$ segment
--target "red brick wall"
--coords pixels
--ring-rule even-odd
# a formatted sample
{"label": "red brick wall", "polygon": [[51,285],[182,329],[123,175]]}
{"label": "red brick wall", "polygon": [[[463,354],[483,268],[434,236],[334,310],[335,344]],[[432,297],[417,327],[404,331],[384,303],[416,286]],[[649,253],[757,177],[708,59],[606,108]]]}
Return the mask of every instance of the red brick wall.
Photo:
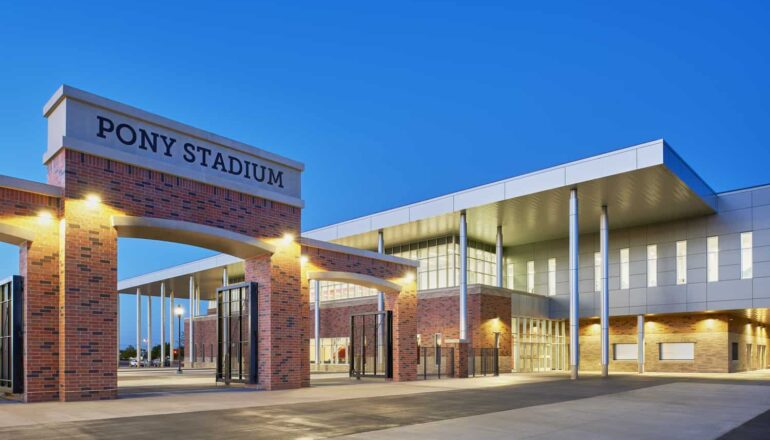
{"label": "red brick wall", "polygon": [[[59,277],[58,273],[59,243],[58,237],[59,227],[57,220],[60,210],[60,202],[58,198],[5,188],[0,188],[0,215],[2,222],[35,231],[36,237],[32,244],[28,242],[20,246],[19,265],[19,274],[24,278],[23,309],[24,333],[24,397],[26,401],[58,400],[59,324]],[[54,217],[49,220],[41,220],[38,216],[39,211],[47,211]]]}
{"label": "red brick wall", "polygon": [[[302,254],[309,260],[303,265],[302,282],[302,288],[303,298],[309,298],[307,273],[317,271],[338,271],[364,274],[395,282],[404,286],[400,293],[386,292],[386,310],[393,310],[393,350],[394,360],[393,365],[394,381],[414,380],[416,376],[416,368],[417,346],[416,342],[417,324],[417,308],[416,285],[414,281],[406,282],[404,278],[408,272],[414,274],[415,268],[410,266],[387,262],[377,259],[341,253],[307,246],[302,246]],[[309,372],[309,348],[306,343],[302,354],[307,361],[305,365]],[[306,326],[306,334],[312,334],[311,326]],[[304,311],[308,312],[310,308],[306,306]],[[310,323],[309,318],[306,322]]]}
{"label": "red brick wall", "polygon": [[[323,302],[321,306],[321,323],[320,330],[321,338],[342,337],[350,337],[350,316],[353,314],[374,312],[377,310],[376,299],[372,298],[367,304],[360,304],[342,307],[325,307]],[[315,316],[312,307],[309,316],[309,337],[313,339],[314,335]]]}
{"label": "red brick wall", "polygon": [[[48,163],[49,183],[65,188],[64,216],[66,221],[60,241],[60,294],[59,343],[62,348],[58,361],[60,389],[58,398],[68,400],[111,398],[116,396],[117,303],[116,280],[117,252],[117,236],[110,222],[111,215],[126,215],[181,220],[221,228],[272,241],[288,233],[298,237],[301,218],[301,209],[186,179],[64,149]],[[266,367],[261,376],[272,383],[267,388],[300,386],[300,366],[283,367],[287,359],[296,359],[306,329],[296,321],[301,315],[301,305],[307,301],[299,295],[299,245],[293,244],[276,253],[273,257],[247,263],[247,280],[260,282],[260,338],[264,340],[266,353],[260,358],[277,368]],[[87,208],[83,200],[90,192],[99,195],[102,201],[96,208]],[[273,380],[279,365],[285,377]]]}

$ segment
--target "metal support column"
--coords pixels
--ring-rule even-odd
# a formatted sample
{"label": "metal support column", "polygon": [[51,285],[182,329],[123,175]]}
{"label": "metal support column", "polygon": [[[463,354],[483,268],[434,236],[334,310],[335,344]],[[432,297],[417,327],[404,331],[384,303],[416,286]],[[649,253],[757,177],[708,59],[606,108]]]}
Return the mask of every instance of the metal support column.
{"label": "metal support column", "polygon": [[169,313],[169,351],[170,361],[172,366],[175,359],[174,353],[175,343],[175,328],[174,319],[175,301],[175,297],[173,289],[170,293]]}
{"label": "metal support column", "polygon": [[320,320],[321,316],[320,311],[320,280],[312,280],[314,287],[315,292],[314,309],[314,333],[315,355],[315,362],[317,370],[320,369],[321,361],[320,346],[321,348],[320,339]]}
{"label": "metal support column", "polygon": [[578,225],[578,200],[577,189],[573,188],[570,192],[569,209],[569,273],[570,295],[570,354],[571,376],[573,380],[578,378],[579,362],[579,283],[578,270],[579,264],[578,260],[579,256],[578,237],[579,232]]}
{"label": "metal support column", "polygon": [[142,343],[141,312],[141,289],[137,287],[136,294],[136,343],[135,347],[136,351],[136,358],[137,362],[135,366],[140,367],[141,355]]}
{"label": "metal support column", "polygon": [[195,307],[194,308],[195,300],[195,284],[194,277],[190,275],[189,282],[189,290],[190,306],[190,310],[188,314],[189,320],[189,343],[186,354],[190,361],[189,367],[193,367],[195,351],[194,346],[194,329]]}
{"label": "metal support column", "polygon": [[147,299],[148,306],[147,321],[147,366],[150,367],[152,366],[152,312],[152,298],[151,294],[147,294]]}
{"label": "metal support column", "polygon": [[503,240],[502,225],[497,226],[496,245],[496,260],[497,278],[496,283],[497,287],[504,287],[503,278],[504,271],[503,270]]}
{"label": "metal support column", "polygon": [[466,212],[462,211],[460,215],[459,235],[460,259],[460,297],[459,330],[460,340],[464,342],[467,341],[467,282],[467,229]]}
{"label": "metal support column", "polygon": [[[385,341],[385,323],[383,319],[383,315],[376,315],[375,319],[380,321],[379,324],[377,337],[379,341]],[[377,295],[377,311],[381,313],[385,311],[385,292],[379,291]],[[383,230],[378,230],[378,254],[384,254],[384,235]],[[384,358],[384,347],[381,343],[376,352],[377,359],[375,361],[375,366]]]}
{"label": "metal support column", "polygon": [[637,356],[638,362],[638,373],[640,374],[644,373],[645,351],[645,320],[643,315],[637,315],[637,329],[638,333],[637,338],[638,352]]}
{"label": "metal support column", "polygon": [[165,286],[165,282],[161,282],[160,289],[160,314],[161,318],[160,333],[160,364],[159,364],[161,368],[165,367],[166,351],[165,344],[166,346],[166,303]]}
{"label": "metal support column", "polygon": [[609,270],[608,233],[609,235],[607,206],[602,206],[600,221],[600,239],[601,265],[601,293],[600,308],[601,330],[601,355],[602,377],[608,376],[609,356]]}

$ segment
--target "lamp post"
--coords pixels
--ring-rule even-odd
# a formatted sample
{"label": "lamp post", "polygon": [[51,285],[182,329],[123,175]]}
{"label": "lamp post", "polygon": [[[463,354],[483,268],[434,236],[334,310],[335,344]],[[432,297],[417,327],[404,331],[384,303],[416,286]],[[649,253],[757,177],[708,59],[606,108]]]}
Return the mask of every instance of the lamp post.
{"label": "lamp post", "polygon": [[181,353],[181,318],[184,312],[183,308],[179,304],[175,309],[175,313],[178,319],[178,333],[177,344],[178,348],[177,359],[178,365],[177,374],[182,374],[181,364],[182,360]]}

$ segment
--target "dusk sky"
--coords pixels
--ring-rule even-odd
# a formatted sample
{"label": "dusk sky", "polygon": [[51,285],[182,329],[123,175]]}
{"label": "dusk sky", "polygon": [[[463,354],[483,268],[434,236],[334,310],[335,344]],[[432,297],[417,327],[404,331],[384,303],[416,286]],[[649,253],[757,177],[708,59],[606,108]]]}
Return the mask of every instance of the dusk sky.
{"label": "dusk sky", "polygon": [[[507,2],[392,2],[381,5],[361,3],[218,3],[208,10],[187,2],[124,2],[123,9],[106,8],[104,2],[5,2],[0,11],[0,174],[40,181],[47,179],[42,160],[47,133],[41,107],[62,82],[306,163],[303,184],[305,230],[649,140],[663,138],[717,191],[770,183],[768,131],[770,92],[770,6],[765,2],[610,2],[533,4],[516,7]],[[119,279],[212,255],[211,251],[144,240],[119,240]],[[0,268],[4,274],[18,273],[18,251],[13,245],[0,246]],[[133,299],[126,297],[121,308],[121,322],[131,322]],[[135,340],[129,324],[123,326],[123,344]]]}

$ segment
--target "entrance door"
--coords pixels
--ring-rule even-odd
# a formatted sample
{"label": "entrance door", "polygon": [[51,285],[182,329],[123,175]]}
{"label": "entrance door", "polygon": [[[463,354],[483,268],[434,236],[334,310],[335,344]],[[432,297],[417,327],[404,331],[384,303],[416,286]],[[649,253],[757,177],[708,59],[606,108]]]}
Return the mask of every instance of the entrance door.
{"label": "entrance door", "polygon": [[253,282],[238,283],[217,289],[217,358],[216,381],[228,384],[232,382],[253,384],[257,384],[257,335],[258,325],[257,300],[258,284]]}
{"label": "entrance door", "polygon": [[351,315],[350,347],[349,364],[349,373],[352,378],[373,377],[392,378],[392,311],[386,311]]}
{"label": "entrance door", "polygon": [[23,313],[22,300],[23,278],[19,276],[12,276],[0,282],[0,392],[7,393],[23,393],[23,326],[22,319]]}

